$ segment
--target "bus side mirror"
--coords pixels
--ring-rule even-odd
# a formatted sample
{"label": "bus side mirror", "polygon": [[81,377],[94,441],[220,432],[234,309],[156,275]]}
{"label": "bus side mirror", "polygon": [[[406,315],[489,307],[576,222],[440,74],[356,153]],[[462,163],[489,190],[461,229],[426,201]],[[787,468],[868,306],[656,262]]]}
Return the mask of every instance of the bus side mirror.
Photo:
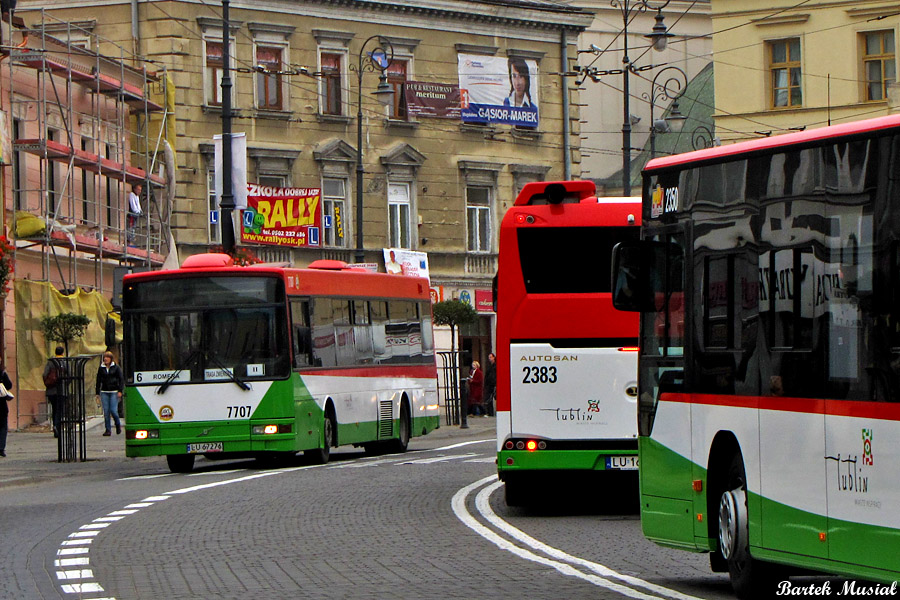
{"label": "bus side mirror", "polygon": [[632,312],[651,312],[655,310],[654,295],[650,282],[653,263],[652,256],[652,250],[645,241],[628,241],[618,243],[612,248],[611,285],[613,304],[617,310]]}

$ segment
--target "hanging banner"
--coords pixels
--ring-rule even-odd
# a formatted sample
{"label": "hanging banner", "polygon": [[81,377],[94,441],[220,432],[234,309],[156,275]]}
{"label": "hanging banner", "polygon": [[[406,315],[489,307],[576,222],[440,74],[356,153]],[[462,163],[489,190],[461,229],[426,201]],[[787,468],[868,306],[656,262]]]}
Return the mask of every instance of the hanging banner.
{"label": "hanging banner", "polygon": [[458,54],[458,67],[461,109],[461,117],[464,122],[491,123],[501,123],[529,127],[539,126],[538,111],[538,78],[536,61],[514,56],[506,58],[502,57]]}
{"label": "hanging banner", "polygon": [[409,118],[427,117],[436,118],[460,119],[460,90],[457,84],[438,84],[412,81],[408,81],[404,84],[405,96]]}
{"label": "hanging banner", "polygon": [[[247,141],[245,133],[231,133],[232,159],[232,188],[234,197],[235,207],[239,209],[247,208]],[[214,158],[216,205],[220,207],[223,190],[222,168],[222,134],[214,135]]]}
{"label": "hanging banner", "polygon": [[276,188],[253,183],[247,185],[247,208],[242,211],[241,241],[246,243],[288,246],[319,246],[321,227],[320,188]]}

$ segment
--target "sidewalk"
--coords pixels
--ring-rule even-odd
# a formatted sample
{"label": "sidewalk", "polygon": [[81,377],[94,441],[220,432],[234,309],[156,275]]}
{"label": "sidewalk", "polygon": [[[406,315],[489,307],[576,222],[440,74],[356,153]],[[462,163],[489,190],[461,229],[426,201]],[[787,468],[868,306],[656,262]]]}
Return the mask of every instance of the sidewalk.
{"label": "sidewalk", "polygon": [[103,437],[103,416],[88,418],[86,422],[86,462],[57,463],[58,453],[57,439],[53,435],[50,426],[32,426],[26,429],[9,432],[6,447],[6,458],[0,457],[0,490],[9,485],[22,484],[66,476],[76,472],[82,472],[96,467],[96,461],[125,460],[124,423],[122,434],[117,436],[114,432],[110,437]]}
{"label": "sidewalk", "polygon": [[[127,458],[125,454],[124,427],[122,435],[103,436],[103,416],[89,418],[86,423],[86,462],[59,463],[57,441],[49,427],[33,427],[29,429],[9,432],[6,448],[6,458],[0,457],[0,491],[11,485],[20,485],[64,477],[76,473],[95,471],[98,466],[97,461],[155,461],[165,470],[165,462],[158,457],[142,458]],[[413,438],[414,443],[418,440],[486,439],[495,437],[495,417],[469,417],[467,430],[457,425],[448,426],[442,413],[441,427],[422,438]]]}

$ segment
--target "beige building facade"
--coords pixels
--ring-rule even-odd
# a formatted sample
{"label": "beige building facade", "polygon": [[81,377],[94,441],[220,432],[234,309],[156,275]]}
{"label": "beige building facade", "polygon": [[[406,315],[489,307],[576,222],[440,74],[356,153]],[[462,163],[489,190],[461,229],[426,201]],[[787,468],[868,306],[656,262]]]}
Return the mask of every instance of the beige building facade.
{"label": "beige building facade", "polygon": [[870,0],[808,2],[800,4],[784,0],[762,0],[750,3],[736,0],[712,0],[712,14],[714,35],[716,110],[715,117],[717,133],[724,143],[885,115],[897,105],[891,83],[896,81],[896,41],[900,19],[896,3]]}
{"label": "beige building facade", "polygon": [[[467,332],[473,357],[482,359],[490,348],[493,316],[485,299],[497,266],[497,235],[501,217],[525,182],[581,175],[579,93],[563,74],[575,65],[578,34],[592,22],[590,12],[565,3],[537,0],[481,1],[350,1],[276,0],[268,3],[230,1],[230,72],[233,82],[234,132],[246,134],[247,180],[269,186],[322,189],[322,230],[320,245],[298,248],[268,245],[251,246],[260,259],[304,265],[321,258],[357,262],[357,156],[362,150],[363,261],[384,270],[384,249],[393,248],[426,253],[435,298],[481,298],[482,319]],[[99,45],[120,44],[169,72],[176,89],[177,186],[171,225],[180,258],[208,250],[221,242],[221,222],[214,191],[214,135],[222,133],[220,83],[224,68],[222,6],[218,1],[19,1],[17,14],[27,20],[44,11],[65,22],[77,22]],[[465,122],[459,116],[415,114],[404,101],[409,83],[461,88],[461,73],[476,63],[500,65],[502,96],[513,93],[507,66],[516,60],[529,64],[532,96],[538,117],[535,125]],[[394,103],[385,107],[373,97],[381,73],[368,60],[380,37],[387,40],[394,56],[385,73],[396,94]],[[361,66],[362,120],[358,120]],[[361,121],[362,146],[356,143]]]}
{"label": "beige building facade", "polygon": [[[712,42],[709,0],[694,1],[672,0],[660,12],[671,35],[664,51],[650,50],[647,35],[653,30],[658,12],[647,7],[661,7],[665,2],[650,1],[645,5],[636,0],[611,3],[607,0],[574,0],[572,4],[595,13],[594,19],[578,40],[578,65],[598,69],[599,75],[596,81],[582,75],[574,79],[580,83],[582,149],[581,176],[606,186],[611,195],[621,190],[621,171],[623,167],[624,82],[623,63],[626,19],[627,30],[628,58],[636,71],[629,75],[629,109],[632,125],[631,144],[633,157],[647,144],[651,128],[650,99],[654,77],[665,67],[674,66],[685,72],[688,80],[693,79],[711,60]],[[664,98],[655,108],[654,116],[657,120],[670,101]],[[675,72],[671,70],[661,76],[657,83],[669,78]]]}

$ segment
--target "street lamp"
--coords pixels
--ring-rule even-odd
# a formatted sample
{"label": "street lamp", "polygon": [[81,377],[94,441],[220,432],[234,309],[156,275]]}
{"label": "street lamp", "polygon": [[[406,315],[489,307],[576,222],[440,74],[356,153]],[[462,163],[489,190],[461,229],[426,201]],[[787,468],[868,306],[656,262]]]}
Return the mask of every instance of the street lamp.
{"label": "street lamp", "polygon": [[[385,72],[393,60],[393,47],[388,39],[379,35],[374,35],[365,40],[360,48],[358,64],[356,69],[358,81],[357,142],[356,188],[356,247],[355,262],[362,263],[365,259],[363,240],[363,178],[364,174],[363,157],[363,139],[362,84],[364,71],[380,71],[378,87],[374,94],[382,104],[389,105],[393,103],[394,90],[388,82]],[[366,53],[366,48],[372,40],[376,42],[374,49]]]}
{"label": "street lamp", "polygon": [[692,132],[692,146],[694,150],[704,149],[719,145],[719,140],[715,137],[710,129],[702,125],[698,125]]}
{"label": "street lamp", "polygon": [[622,134],[623,138],[623,196],[631,196],[631,141],[632,121],[630,111],[630,87],[629,74],[634,68],[628,55],[628,24],[634,12],[644,12],[649,9],[657,11],[656,22],[650,34],[645,35],[651,42],[654,49],[660,52],[666,48],[668,38],[674,36],[666,30],[662,11],[672,0],[666,0],[660,3],[652,3],[648,0],[609,0],[612,7],[620,9],[623,19],[623,55],[622,62],[624,66],[623,73],[624,82],[623,87],[623,93],[624,97]]}
{"label": "street lamp", "polygon": [[[680,132],[687,117],[680,112],[678,101],[687,84],[687,76],[683,70],[675,66],[668,66],[658,72],[652,81],[650,93],[641,94],[644,99],[649,100],[650,108],[650,159],[654,158],[656,154],[656,137],[657,133]],[[671,100],[673,103],[668,115],[663,119],[654,119],[654,110],[659,100]]]}
{"label": "street lamp", "polygon": [[232,131],[232,105],[231,101],[232,83],[230,72],[230,33],[229,0],[222,0],[223,16],[223,64],[221,85],[222,95],[222,195],[220,200],[222,245],[225,252],[231,254],[235,251],[235,237],[232,213],[236,206],[233,190],[232,169],[233,158],[231,137]]}

